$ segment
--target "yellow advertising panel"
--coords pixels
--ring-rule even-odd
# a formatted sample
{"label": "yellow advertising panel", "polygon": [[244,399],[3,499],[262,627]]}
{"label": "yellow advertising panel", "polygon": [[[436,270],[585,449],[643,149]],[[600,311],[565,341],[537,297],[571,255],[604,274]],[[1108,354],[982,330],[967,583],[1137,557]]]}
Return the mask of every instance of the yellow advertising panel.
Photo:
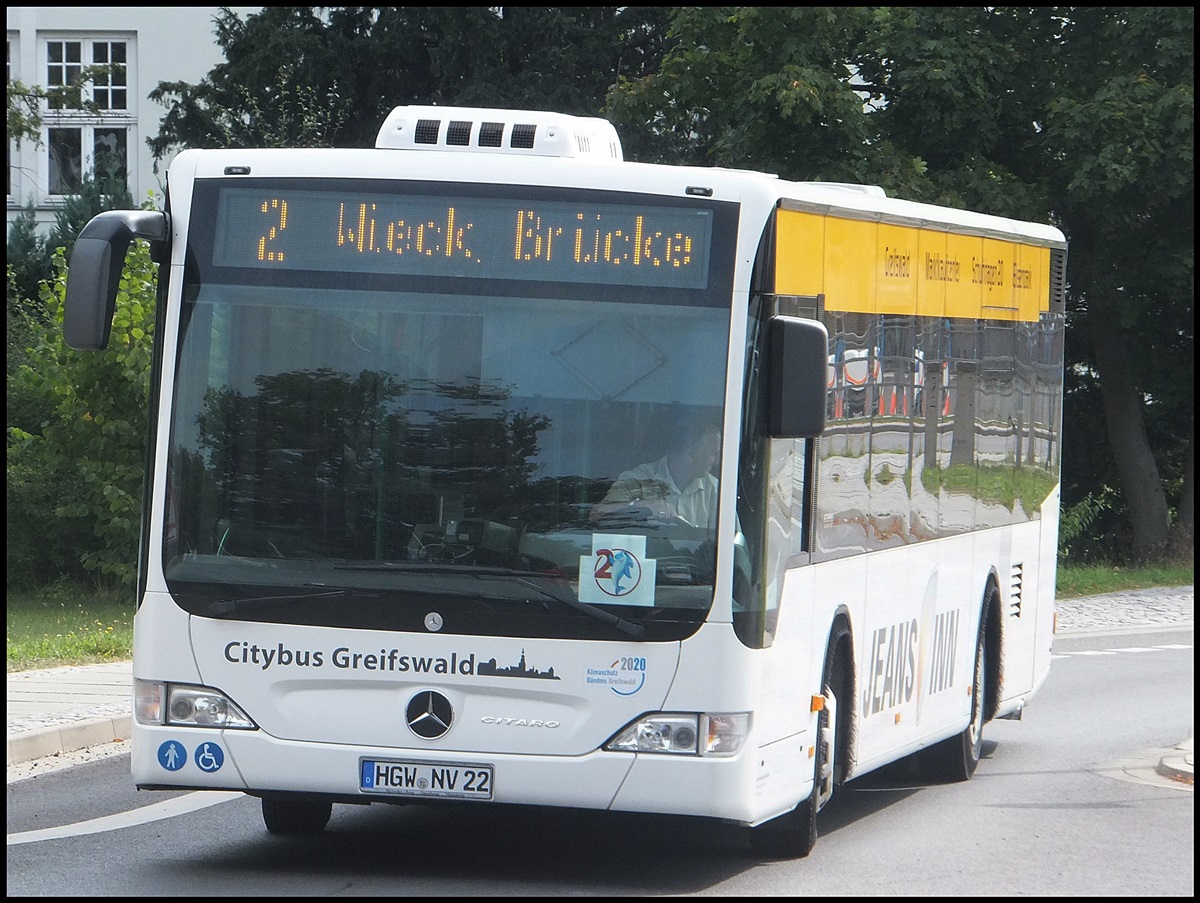
{"label": "yellow advertising panel", "polygon": [[972,268],[981,257],[983,239],[978,236],[947,234],[946,241],[945,270],[947,274],[945,316],[975,319],[983,318],[980,287]]}
{"label": "yellow advertising panel", "polygon": [[982,244],[981,257],[973,266],[973,277],[980,285],[983,317],[991,319],[1014,320],[1018,318],[1018,311],[1012,283],[1012,267],[1019,250],[1013,243],[984,238]]}
{"label": "yellow advertising panel", "polygon": [[918,299],[918,283],[920,230],[914,228],[881,223],[877,232],[877,278],[875,312],[881,314],[910,314],[915,310]]}
{"label": "yellow advertising panel", "polygon": [[1049,308],[1049,248],[913,225],[844,218],[819,213],[781,209],[777,211],[776,290],[779,294],[813,296],[824,293],[826,310],[862,313],[951,317],[955,318],[1034,321]]}
{"label": "yellow advertising panel", "polygon": [[876,267],[871,266],[871,255],[876,245],[877,223],[827,217],[826,221],[824,265],[825,273],[824,279],[827,310],[829,297],[844,299],[844,310],[859,312],[875,312]]}
{"label": "yellow advertising panel", "polygon": [[1050,253],[1049,249],[1023,245],[1017,246],[1012,278],[1014,286],[1014,294],[1019,311],[1019,320],[1036,320],[1040,312],[1049,311],[1049,279]]}
{"label": "yellow advertising panel", "polygon": [[781,209],[777,211],[776,254],[776,291],[781,294],[805,296],[815,296],[825,292],[824,233],[826,218],[822,216]]}
{"label": "yellow advertising panel", "polygon": [[947,234],[921,228],[918,238],[919,263],[920,271],[917,280],[917,309],[927,316],[942,317],[946,316],[947,282],[954,274],[946,268],[946,254]]}

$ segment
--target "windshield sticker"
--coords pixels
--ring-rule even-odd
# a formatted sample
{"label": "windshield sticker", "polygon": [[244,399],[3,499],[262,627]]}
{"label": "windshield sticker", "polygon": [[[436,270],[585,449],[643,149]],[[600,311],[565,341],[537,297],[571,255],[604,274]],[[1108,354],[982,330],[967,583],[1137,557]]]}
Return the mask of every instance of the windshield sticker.
{"label": "windshield sticker", "polygon": [[647,659],[641,656],[622,656],[613,661],[605,667],[589,667],[585,669],[585,679],[587,684],[592,685],[606,686],[615,694],[621,696],[632,696],[642,689],[646,681]]}
{"label": "windshield sticker", "polygon": [[592,555],[580,557],[579,600],[592,604],[618,604],[652,606],[655,598],[656,560],[646,558],[646,537],[641,535],[594,534],[592,538]]}

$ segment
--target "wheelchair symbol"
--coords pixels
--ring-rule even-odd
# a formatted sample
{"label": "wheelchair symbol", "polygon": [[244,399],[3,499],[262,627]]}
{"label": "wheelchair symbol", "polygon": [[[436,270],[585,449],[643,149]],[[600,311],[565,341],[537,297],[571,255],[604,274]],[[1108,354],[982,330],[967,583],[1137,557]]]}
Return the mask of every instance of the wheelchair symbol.
{"label": "wheelchair symbol", "polygon": [[195,749],[194,759],[196,764],[204,773],[214,773],[222,767],[224,755],[220,747],[214,743],[205,742]]}

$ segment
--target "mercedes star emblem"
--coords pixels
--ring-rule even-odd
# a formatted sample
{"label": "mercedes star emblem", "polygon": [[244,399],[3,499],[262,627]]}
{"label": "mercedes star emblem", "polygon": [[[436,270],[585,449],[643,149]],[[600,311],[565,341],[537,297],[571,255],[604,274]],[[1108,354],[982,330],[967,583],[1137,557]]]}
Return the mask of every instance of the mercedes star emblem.
{"label": "mercedes star emblem", "polygon": [[450,729],[453,719],[453,708],[448,698],[439,692],[428,690],[415,694],[408,704],[406,711],[406,724],[412,732],[423,739],[430,740],[440,738]]}
{"label": "mercedes star emblem", "polygon": [[442,616],[437,612],[429,612],[425,617],[424,624],[429,631],[435,632],[440,630],[444,623]]}

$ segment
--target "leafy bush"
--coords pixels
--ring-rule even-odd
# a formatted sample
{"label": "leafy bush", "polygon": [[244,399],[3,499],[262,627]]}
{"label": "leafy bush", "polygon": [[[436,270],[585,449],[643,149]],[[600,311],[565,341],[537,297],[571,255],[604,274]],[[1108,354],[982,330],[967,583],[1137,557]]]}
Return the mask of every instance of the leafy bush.
{"label": "leafy bush", "polygon": [[1060,513],[1059,538],[1059,561],[1076,560],[1085,560],[1090,557],[1084,547],[1095,537],[1094,527],[1098,519],[1112,507],[1112,492],[1108,487],[1104,487],[1097,493],[1089,493],[1076,504],[1064,508]]}
{"label": "leafy bush", "polygon": [[131,245],[120,283],[109,347],[105,352],[78,352],[65,347],[62,336],[66,267],[61,249],[55,256],[57,276],[41,286],[41,298],[51,325],[33,333],[23,361],[10,376],[10,392],[41,413],[38,427],[8,427],[8,585],[39,585],[61,576],[131,586],[135,580],[148,416],[148,393],[152,347],[155,267],[144,242]]}
{"label": "leafy bush", "polygon": [[7,242],[7,258],[9,273],[8,309],[10,321],[15,310],[28,315],[37,310],[36,301],[41,283],[54,277],[53,255],[46,238],[38,230],[34,211],[31,206],[21,210],[8,229]]}

